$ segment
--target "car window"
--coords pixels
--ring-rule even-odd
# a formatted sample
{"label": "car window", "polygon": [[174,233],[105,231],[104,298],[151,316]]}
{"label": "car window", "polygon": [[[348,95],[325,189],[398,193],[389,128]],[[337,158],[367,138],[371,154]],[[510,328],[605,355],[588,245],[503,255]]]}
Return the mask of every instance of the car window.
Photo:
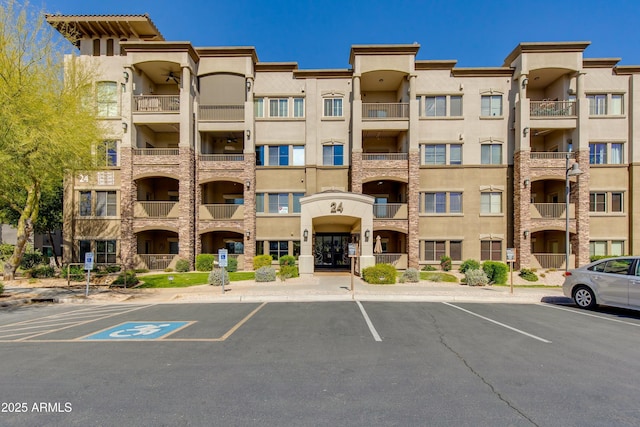
{"label": "car window", "polygon": [[601,262],[601,263],[594,265],[588,268],[588,270],[598,272],[604,272],[606,263],[605,262]]}
{"label": "car window", "polygon": [[637,263],[636,261],[635,276],[640,276],[640,261],[638,261]]}
{"label": "car window", "polygon": [[629,275],[630,268],[633,264],[633,259],[619,259],[615,260],[606,261],[603,273],[607,273],[625,275]]}

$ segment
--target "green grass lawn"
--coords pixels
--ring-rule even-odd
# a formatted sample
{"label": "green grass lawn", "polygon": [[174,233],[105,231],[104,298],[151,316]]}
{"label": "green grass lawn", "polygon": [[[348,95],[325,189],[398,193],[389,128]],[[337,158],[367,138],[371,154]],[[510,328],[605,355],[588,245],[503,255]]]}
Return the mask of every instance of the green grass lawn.
{"label": "green grass lawn", "polygon": [[[208,280],[209,272],[189,272],[185,273],[168,273],[140,276],[139,277],[140,281],[144,283],[138,287],[140,288],[173,288],[186,287],[207,284]],[[230,281],[254,280],[255,272],[233,272],[229,274]],[[173,280],[169,280],[169,277],[173,277]]]}
{"label": "green grass lawn", "polygon": [[453,275],[448,273],[438,272],[420,272],[420,279],[423,280],[435,282],[444,282],[457,283],[458,279]]}

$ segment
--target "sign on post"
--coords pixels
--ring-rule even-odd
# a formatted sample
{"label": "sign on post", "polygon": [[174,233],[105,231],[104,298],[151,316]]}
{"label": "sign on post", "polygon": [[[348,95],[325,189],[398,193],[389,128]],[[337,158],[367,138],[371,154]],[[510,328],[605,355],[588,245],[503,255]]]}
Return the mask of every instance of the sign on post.
{"label": "sign on post", "polygon": [[228,250],[226,249],[219,249],[218,252],[218,265],[223,269],[222,278],[222,292],[224,295],[225,291],[224,286],[225,268],[228,264]]}
{"label": "sign on post", "polygon": [[85,260],[84,269],[86,270],[87,274],[87,281],[85,295],[87,297],[89,292],[90,278],[90,273],[91,271],[94,267],[94,255],[92,252],[89,252],[85,253]]}
{"label": "sign on post", "polygon": [[348,246],[348,255],[349,257],[353,257],[357,256],[356,251],[356,243],[349,243]]}
{"label": "sign on post", "polygon": [[507,248],[506,251],[506,259],[510,269],[510,293],[513,294],[513,265],[516,261],[516,249],[514,248]]}

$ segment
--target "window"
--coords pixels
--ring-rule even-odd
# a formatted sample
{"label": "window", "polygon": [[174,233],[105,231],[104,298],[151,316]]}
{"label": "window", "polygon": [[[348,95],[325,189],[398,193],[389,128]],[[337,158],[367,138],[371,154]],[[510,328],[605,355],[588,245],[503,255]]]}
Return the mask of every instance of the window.
{"label": "window", "polygon": [[254,116],[257,118],[263,118],[264,116],[264,98],[255,98],[254,101]]}
{"label": "window", "polygon": [[462,145],[460,144],[451,144],[449,145],[450,153],[449,152],[450,156],[449,164],[454,165],[461,165],[462,163]]}
{"label": "window", "polygon": [[92,208],[91,191],[80,191],[79,206],[79,210],[80,216],[92,216]]}
{"label": "window", "polygon": [[611,97],[611,107],[609,113],[611,115],[622,115],[623,113],[623,95],[617,94],[612,94]]}
{"label": "window", "polygon": [[481,116],[485,117],[498,116],[502,116],[502,95],[483,95],[481,98]]}
{"label": "window", "polygon": [[277,261],[280,257],[288,254],[288,241],[269,241],[269,253],[274,261]]}
{"label": "window", "polygon": [[607,144],[603,143],[591,143],[590,146],[590,164],[607,164]]}
{"label": "window", "polygon": [[297,166],[304,166],[305,164],[305,147],[303,146],[293,146],[293,152],[292,165]]}
{"label": "window", "polygon": [[462,116],[462,96],[450,96],[450,116],[454,117],[458,117]]}
{"label": "window", "polygon": [[99,264],[107,263],[112,264],[116,263],[116,240],[99,240],[95,242],[96,244],[95,262]]}
{"label": "window", "polygon": [[263,241],[256,241],[256,255],[263,255],[264,253],[264,246],[265,242]]}
{"label": "window", "polygon": [[481,164],[502,164],[502,144],[482,144],[481,147]]}
{"label": "window", "polygon": [[487,260],[500,261],[502,258],[502,241],[481,241],[481,260],[483,261]]}
{"label": "window", "polygon": [[589,162],[596,165],[609,164],[623,164],[624,160],[624,143],[616,143],[598,142],[589,144],[590,152]]}
{"label": "window", "polygon": [[481,206],[480,212],[483,214],[495,214],[502,213],[502,194],[498,192],[486,192],[481,194]]}
{"label": "window", "polygon": [[109,56],[113,56],[114,52],[114,40],[112,39],[107,39],[106,44],[106,55]]}
{"label": "window", "polygon": [[449,195],[450,203],[450,207],[449,212],[452,213],[462,213],[462,193],[460,192],[451,192]]}
{"label": "window", "polygon": [[264,213],[264,193],[257,193],[256,196],[256,213]]}
{"label": "window", "polygon": [[619,213],[623,212],[623,194],[618,192],[615,192],[611,193],[611,212],[614,212]]}
{"label": "window", "polygon": [[606,193],[590,193],[590,212],[606,212]]}
{"label": "window", "polygon": [[601,256],[606,255],[607,251],[607,242],[605,241],[591,241],[589,245],[590,247],[590,256]]}
{"label": "window", "polygon": [[446,193],[442,192],[438,192],[436,193],[425,193],[425,213],[446,213]]}
{"label": "window", "polygon": [[294,98],[294,117],[300,117],[298,118],[304,117],[304,98]]}
{"label": "window", "polygon": [[297,258],[296,259],[300,256],[300,241],[292,241],[293,247],[293,256]]}
{"label": "window", "polygon": [[96,216],[102,217],[109,216],[117,216],[117,206],[116,191],[96,191]]}
{"label": "window", "polygon": [[268,198],[269,202],[269,213],[285,214],[289,213],[288,209],[289,193],[270,193]]}
{"label": "window", "polygon": [[621,143],[611,143],[610,146],[611,150],[611,154],[609,164],[622,164],[623,162],[623,144]]}
{"label": "window", "polygon": [[427,261],[440,261],[441,257],[445,255],[445,241],[425,241],[425,254],[424,259]]}
{"label": "window", "polygon": [[606,115],[607,98],[607,94],[598,94],[594,95],[586,95],[589,102],[589,115]]}
{"label": "window", "polygon": [[343,166],[343,145],[324,145],[323,148],[323,165],[332,166]]}
{"label": "window", "polygon": [[269,166],[285,166],[289,165],[289,145],[283,145],[279,146],[278,145],[274,146],[269,146]]}
{"label": "window", "polygon": [[100,56],[101,52],[101,40],[99,39],[94,39],[93,42],[93,56]]}
{"label": "window", "polygon": [[118,94],[116,82],[97,82],[97,115],[100,117],[118,117]]}
{"label": "window", "polygon": [[264,166],[266,165],[265,160],[265,147],[263,146],[257,146],[256,149],[256,165],[259,166]]}
{"label": "window", "polygon": [[276,98],[269,100],[269,117],[288,117],[288,98]]}
{"label": "window", "polygon": [[610,254],[613,256],[620,256],[624,254],[624,241],[611,241],[611,249]]}
{"label": "window", "polygon": [[429,117],[446,116],[446,96],[427,96],[425,103],[425,115]]}
{"label": "window", "polygon": [[325,98],[324,100],[323,117],[343,117],[343,102],[342,98]]}
{"label": "window", "polygon": [[426,165],[444,165],[446,162],[446,145],[442,144],[436,145],[425,145],[425,158],[424,160]]}
{"label": "window", "polygon": [[450,241],[449,244],[449,255],[453,261],[462,261],[462,241]]}
{"label": "window", "polygon": [[117,166],[118,162],[117,155],[117,141],[107,140],[97,146],[96,160],[98,166]]}
{"label": "window", "polygon": [[91,241],[87,240],[80,240],[79,243],[79,261],[84,262],[86,253],[91,252]]}
{"label": "window", "polygon": [[304,193],[293,193],[292,196],[292,203],[293,201],[292,208],[292,212],[295,213],[300,213],[301,211],[301,207],[300,200],[304,195]]}

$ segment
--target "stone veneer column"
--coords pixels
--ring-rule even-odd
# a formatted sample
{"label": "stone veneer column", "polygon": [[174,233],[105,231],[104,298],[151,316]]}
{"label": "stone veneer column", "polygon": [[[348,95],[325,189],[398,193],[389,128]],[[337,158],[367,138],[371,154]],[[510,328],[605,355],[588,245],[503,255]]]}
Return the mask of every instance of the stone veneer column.
{"label": "stone veneer column", "polygon": [[133,148],[129,147],[121,147],[120,152],[120,214],[121,218],[120,231],[120,260],[125,266],[125,268],[135,268],[134,261],[137,252],[136,237],[133,230],[134,204],[137,198],[137,190],[135,182],[133,182]]}
{"label": "stone veneer column", "polygon": [[[245,167],[244,202],[244,246],[244,270],[251,270],[253,267],[252,259],[256,254],[256,196],[255,153],[244,153],[245,162]],[[250,183],[250,188],[246,189],[246,183],[247,179]],[[248,230],[251,236],[247,238],[246,233]]]}
{"label": "stone veneer column", "polygon": [[195,252],[195,158],[194,148],[181,146],[179,149],[179,216],[178,225],[179,253],[181,257],[189,260],[192,269],[194,268]]}
{"label": "stone veneer column", "polygon": [[589,185],[590,180],[589,165],[589,150],[576,151],[576,159],[583,174],[577,177],[577,182],[571,186],[571,202],[575,203],[576,221],[576,232],[571,238],[571,243],[573,246],[573,253],[575,253],[576,267],[587,264],[590,260],[589,245],[590,240],[589,217],[590,198]]}
{"label": "stone veneer column", "polygon": [[[531,238],[532,238],[530,209],[531,203],[531,184],[530,151],[516,151],[514,155],[513,190],[513,196],[514,200],[513,207],[513,243],[516,250],[516,269],[524,268],[531,266]],[[525,240],[524,233],[525,230],[529,230],[529,235]],[[525,187],[524,183],[525,179],[529,179],[529,184]]]}
{"label": "stone veneer column", "polygon": [[362,151],[355,151],[351,153],[351,192],[362,194],[362,181],[363,177],[362,162]]}
{"label": "stone veneer column", "polygon": [[420,160],[420,155],[419,151],[412,150],[409,152],[408,169],[408,234],[407,238],[408,262],[409,267],[418,269],[420,257],[419,248],[420,244],[419,225],[419,206]]}

